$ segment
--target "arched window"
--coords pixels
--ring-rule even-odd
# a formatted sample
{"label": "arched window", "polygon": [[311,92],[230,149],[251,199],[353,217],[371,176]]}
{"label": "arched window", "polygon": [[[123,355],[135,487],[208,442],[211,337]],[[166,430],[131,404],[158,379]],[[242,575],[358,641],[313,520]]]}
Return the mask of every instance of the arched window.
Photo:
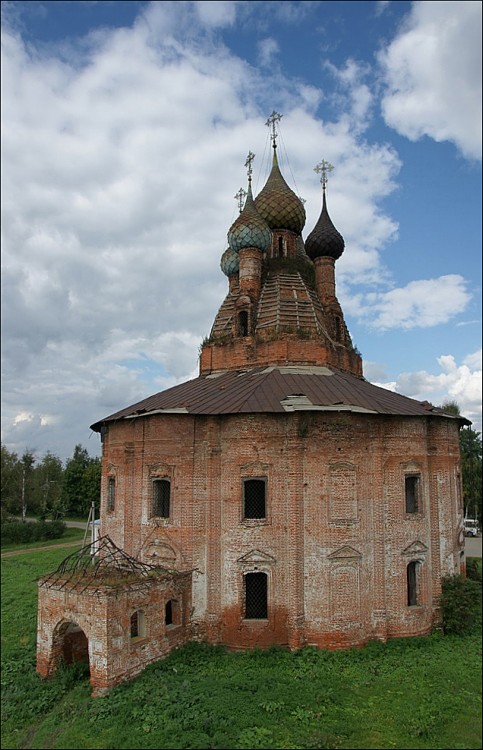
{"label": "arched window", "polygon": [[131,638],[140,638],[145,637],[145,621],[144,612],[141,610],[137,610],[132,613],[130,620],[130,632]]}
{"label": "arched window", "polygon": [[419,604],[419,575],[420,563],[417,561],[411,561],[407,566],[407,606],[415,606]]}
{"label": "arched window", "polygon": [[152,485],[153,490],[152,499],[152,516],[163,518],[170,518],[170,496],[171,484],[169,479],[163,478],[165,479],[154,479]]}
{"label": "arched window", "polygon": [[280,235],[278,238],[278,254],[279,258],[285,257],[284,256],[283,239]]}
{"label": "arched window", "polygon": [[238,322],[239,332],[242,337],[248,336],[248,313],[245,309],[239,312],[238,318]]}
{"label": "arched window", "polygon": [[268,619],[268,577],[266,573],[260,572],[248,573],[244,576],[245,600],[245,619]]}

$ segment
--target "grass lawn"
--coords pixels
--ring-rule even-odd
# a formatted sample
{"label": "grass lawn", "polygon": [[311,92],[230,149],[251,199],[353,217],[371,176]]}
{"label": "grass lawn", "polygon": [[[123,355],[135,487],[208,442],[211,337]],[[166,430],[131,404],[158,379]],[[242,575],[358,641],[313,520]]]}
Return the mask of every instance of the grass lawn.
{"label": "grass lawn", "polygon": [[372,643],[362,649],[328,652],[309,648],[293,653],[280,648],[244,653],[230,653],[221,648],[192,643],[145,670],[138,678],[113,690],[106,698],[91,699],[87,671],[78,666],[62,669],[51,679],[43,682],[35,673],[36,577],[53,570],[66,555],[66,550],[56,549],[2,559],[2,748],[57,748],[152,749],[325,748],[479,749],[482,745],[481,728],[481,634],[479,626],[466,636],[434,636],[412,639],[395,639],[386,644]]}
{"label": "grass lawn", "polygon": [[[73,528],[66,528],[63,535],[57,539],[39,540],[27,543],[17,543],[3,544],[1,547],[1,552],[29,549],[48,546],[55,546],[78,540],[81,545],[83,541],[85,532],[83,529]],[[86,542],[87,543],[91,542],[89,533]]]}

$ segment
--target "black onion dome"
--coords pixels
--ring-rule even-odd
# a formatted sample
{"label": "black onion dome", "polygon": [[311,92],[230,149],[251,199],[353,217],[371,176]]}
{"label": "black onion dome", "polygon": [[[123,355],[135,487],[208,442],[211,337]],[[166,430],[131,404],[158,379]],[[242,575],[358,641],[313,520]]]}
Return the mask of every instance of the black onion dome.
{"label": "black onion dome", "polygon": [[305,224],[306,216],[303,203],[289,187],[285,181],[279,168],[275,151],[274,153],[273,164],[271,172],[264,187],[255,199],[255,205],[259,214],[267,223],[271,230],[278,229],[287,229],[300,234]]}
{"label": "black onion dome", "polygon": [[308,256],[313,260],[319,257],[332,257],[335,261],[342,255],[345,245],[343,237],[334,226],[327,211],[325,192],[324,190],[322,211],[314,228],[305,241],[305,249]]}

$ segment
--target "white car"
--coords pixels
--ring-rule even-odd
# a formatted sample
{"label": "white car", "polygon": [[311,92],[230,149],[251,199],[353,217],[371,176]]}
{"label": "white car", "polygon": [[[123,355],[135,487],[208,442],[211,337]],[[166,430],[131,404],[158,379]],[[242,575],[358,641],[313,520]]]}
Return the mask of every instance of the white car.
{"label": "white car", "polygon": [[475,519],[464,519],[464,532],[465,536],[474,537],[478,536],[479,532],[478,521]]}

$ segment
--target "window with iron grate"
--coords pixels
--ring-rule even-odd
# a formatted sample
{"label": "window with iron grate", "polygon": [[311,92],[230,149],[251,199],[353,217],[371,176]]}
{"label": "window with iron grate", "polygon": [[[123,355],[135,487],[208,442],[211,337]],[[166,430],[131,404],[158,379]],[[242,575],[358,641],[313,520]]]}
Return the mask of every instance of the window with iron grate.
{"label": "window with iron grate", "polygon": [[411,474],[405,476],[405,507],[407,515],[421,512],[420,489],[420,474]]}
{"label": "window with iron grate", "polygon": [[243,479],[243,518],[248,519],[266,519],[266,488],[267,484],[265,478],[260,478],[256,479]]}
{"label": "window with iron grate", "polygon": [[170,514],[170,504],[171,484],[169,479],[155,479],[152,483],[153,492],[152,501],[152,515],[161,518],[169,518]]}
{"label": "window with iron grate", "polygon": [[268,619],[268,578],[267,573],[259,572],[245,574],[244,578],[245,598],[245,619]]}

